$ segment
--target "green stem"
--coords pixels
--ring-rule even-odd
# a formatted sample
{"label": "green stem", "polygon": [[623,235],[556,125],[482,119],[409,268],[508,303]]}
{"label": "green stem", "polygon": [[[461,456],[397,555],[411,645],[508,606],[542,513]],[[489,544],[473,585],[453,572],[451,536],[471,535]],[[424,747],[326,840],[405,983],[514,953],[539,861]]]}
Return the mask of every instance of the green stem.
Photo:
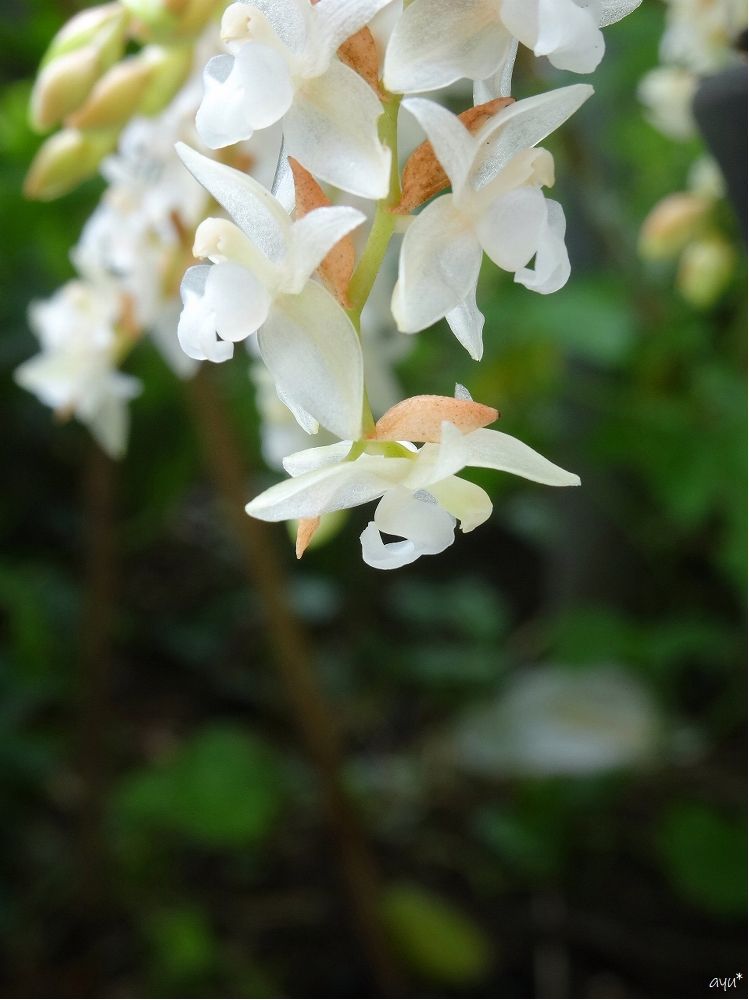
{"label": "green stem", "polygon": [[352,277],[349,288],[350,308],[349,315],[356,329],[360,329],[361,312],[370,294],[394,231],[396,218],[391,209],[399,202],[401,193],[397,141],[397,129],[400,95],[389,95],[384,102],[384,112],[380,122],[380,138],[391,151],[391,166],[389,190],[387,196],[378,202],[373,222],[364,251]]}
{"label": "green stem", "polygon": [[[398,113],[401,99],[401,95],[387,95],[383,102],[384,110],[379,125],[380,140],[391,150],[390,184],[387,196],[378,202],[373,221],[364,250],[349,284],[349,299],[351,304],[347,312],[356,331],[361,337],[361,314],[374,285],[395,228],[396,217],[391,209],[398,204],[401,195],[397,140]],[[363,405],[362,428],[365,437],[373,430],[375,422],[365,389]]]}

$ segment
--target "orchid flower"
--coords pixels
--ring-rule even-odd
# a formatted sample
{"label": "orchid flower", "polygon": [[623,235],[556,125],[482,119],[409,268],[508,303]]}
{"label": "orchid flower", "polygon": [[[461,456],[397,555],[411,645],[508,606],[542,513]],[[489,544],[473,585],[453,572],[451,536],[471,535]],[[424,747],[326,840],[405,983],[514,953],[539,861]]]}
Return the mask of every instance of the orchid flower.
{"label": "orchid flower", "polygon": [[582,73],[592,72],[601,61],[605,46],[600,28],[619,20],[635,9],[642,0],[415,0],[404,11],[392,35],[385,57],[384,82],[389,90],[400,93],[422,92],[444,87],[464,77],[477,81],[494,79],[500,81],[493,96],[509,92],[500,82],[509,80],[518,41],[533,50],[535,56],[547,56],[555,68]]}
{"label": "orchid flower", "polygon": [[[404,101],[404,107],[418,119],[428,136],[453,188],[429,204],[408,227],[401,249],[398,281],[393,292],[392,311],[401,332],[414,333],[445,317],[459,341],[476,361],[482,357],[483,316],[477,308],[475,296],[483,250],[498,267],[514,272],[516,281],[543,295],[563,287],[571,271],[564,242],[565,222],[561,205],[545,199],[540,188],[554,183],[553,159],[547,151],[533,147],[570,116],[592,93],[591,86],[579,84],[510,104],[472,136],[456,116],[435,103],[417,97]],[[535,269],[527,267],[535,254]]]}
{"label": "orchid flower", "polygon": [[348,206],[319,208],[293,223],[278,201],[253,178],[178,144],[178,153],[189,170],[235,220],[207,219],[197,229],[193,254],[213,262],[189,268],[182,281],[183,310],[177,332],[184,351],[193,358],[224,361],[233,355],[233,344],[258,331],[258,350],[274,378],[279,394],[307,430],[315,432],[317,421],[338,437],[355,436],[361,423],[363,400],[363,368],[360,342],[346,312],[323,286],[309,279],[332,247],[366,219],[362,213]]}
{"label": "orchid flower", "polygon": [[[474,402],[462,387],[456,387],[460,398],[433,396],[413,397],[394,406],[381,417],[370,437],[302,451],[286,458],[284,465],[291,478],[270,488],[246,505],[247,513],[262,520],[275,521],[295,518],[315,523],[323,514],[353,507],[379,499],[374,516],[361,536],[363,558],[370,566],[387,569],[400,567],[416,560],[420,555],[440,553],[453,542],[456,522],[465,533],[474,529],[491,515],[492,501],[482,488],[456,475],[465,467],[478,467],[510,472],[536,482],[556,486],[579,485],[579,477],[556,466],[512,436],[485,427],[499,417],[496,409]],[[401,537],[403,541],[383,542],[381,532]],[[304,543],[296,549],[299,556],[304,549]],[[417,449],[414,442],[425,442]]]}
{"label": "orchid flower", "polygon": [[222,20],[222,36],[231,53],[213,57],[204,72],[205,94],[196,119],[199,134],[209,148],[219,148],[250,137],[253,132],[282,120],[286,150],[319,178],[353,194],[376,199],[387,194],[391,152],[377,138],[377,121],[383,111],[380,99],[362,77],[336,57],[336,50],[391,0],[321,0],[313,6],[308,0],[250,0],[229,5]]}
{"label": "orchid flower", "polygon": [[139,380],[116,371],[115,360],[117,339],[115,327],[120,306],[107,287],[101,289],[81,281],[69,281],[49,300],[33,304],[30,309],[30,322],[41,343],[42,352],[17,367],[15,374],[16,381],[63,417],[75,416],[86,425],[105,451],[118,458],[123,452],[127,436],[128,421],[127,402],[141,391]]}

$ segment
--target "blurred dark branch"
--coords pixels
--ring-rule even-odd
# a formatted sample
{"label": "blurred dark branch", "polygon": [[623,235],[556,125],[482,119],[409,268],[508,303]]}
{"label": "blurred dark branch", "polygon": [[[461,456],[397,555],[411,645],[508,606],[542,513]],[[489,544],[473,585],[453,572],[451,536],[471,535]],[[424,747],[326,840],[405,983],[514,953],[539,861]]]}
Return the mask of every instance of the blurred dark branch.
{"label": "blurred dark branch", "polygon": [[106,756],[106,735],[109,724],[109,695],[112,664],[112,632],[116,597],[115,464],[93,440],[89,446],[83,481],[83,507],[85,519],[85,589],[81,631],[78,734],[78,769],[82,783],[80,819],[80,894],[85,907],[92,908],[101,903],[103,898],[102,884],[106,865],[102,820],[107,778]]}
{"label": "blurred dark branch", "polygon": [[381,923],[379,908],[379,877],[364,831],[344,789],[341,776],[344,753],[334,710],[327,702],[317,680],[309,640],[288,601],[289,587],[273,538],[273,528],[246,515],[244,507],[253,492],[238,441],[228,413],[210,371],[205,367],[185,386],[208,465],[240,548],[245,572],[264,609],[270,651],[300,737],[319,775],[326,816],[334,839],[341,871],[360,940],[380,989],[387,995],[398,988],[397,974]]}

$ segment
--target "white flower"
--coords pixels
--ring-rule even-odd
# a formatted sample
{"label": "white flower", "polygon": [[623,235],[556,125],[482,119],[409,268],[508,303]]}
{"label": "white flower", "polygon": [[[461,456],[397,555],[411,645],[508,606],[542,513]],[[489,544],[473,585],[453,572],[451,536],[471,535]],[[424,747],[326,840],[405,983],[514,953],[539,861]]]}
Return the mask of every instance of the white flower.
{"label": "white flower", "polygon": [[661,66],[647,73],[640,82],[638,89],[638,96],[647,109],[650,123],[665,135],[678,140],[687,140],[693,138],[696,133],[696,125],[692,111],[692,103],[698,84],[698,77],[692,72],[683,68],[672,66]]}
{"label": "white flower", "polygon": [[183,309],[178,329],[180,343],[190,357],[222,362],[233,355],[233,344],[258,331],[259,352],[274,378],[280,395],[307,429],[314,431],[310,416],[340,438],[356,436],[361,423],[363,400],[363,367],[359,339],[344,310],[324,287],[309,278],[333,246],[366,218],[363,214],[348,206],[319,208],[293,223],[276,199],[251,177],[178,144],[178,153],[188,168],[235,220],[206,219],[196,231],[194,255],[212,260],[213,264],[189,268],[182,282]]}
{"label": "white flower", "polygon": [[583,73],[593,72],[604,54],[604,41],[600,28],[620,19],[636,8],[642,0],[415,0],[405,10],[392,35],[385,58],[384,79],[386,87],[393,92],[410,93],[441,88],[463,77],[479,81],[510,73],[518,40],[533,50],[536,56],[547,56],[556,68]]}
{"label": "white flower", "polygon": [[740,34],[747,26],[747,6],[745,0],[669,0],[667,7],[667,27],[661,42],[660,51],[662,60],[683,66],[698,74],[711,73],[740,58],[733,47]]}
{"label": "white flower", "polygon": [[[316,518],[333,511],[351,508],[382,497],[372,520],[361,535],[364,561],[377,568],[396,568],[412,562],[421,555],[441,552],[452,543],[457,520],[463,532],[471,531],[487,519],[493,509],[489,496],[478,486],[456,475],[468,465],[510,472],[536,482],[557,486],[579,485],[579,477],[556,466],[513,437],[483,426],[497,419],[497,411],[465,398],[422,396],[397,404],[378,421],[372,438],[310,449],[291,456],[283,463],[292,478],[270,488],[247,505],[248,514],[266,521]],[[380,532],[402,537],[403,541],[384,543]],[[407,442],[426,441],[419,450]]]}
{"label": "white flower", "polygon": [[49,300],[31,305],[30,322],[40,341],[42,352],[19,367],[14,374],[17,382],[62,416],[74,415],[87,426],[105,451],[117,458],[124,451],[128,425],[127,401],[140,393],[139,381],[119,372],[115,368],[116,333],[114,328],[119,305],[108,289],[99,289],[80,281],[70,281]]}
{"label": "white flower", "polygon": [[376,122],[383,112],[381,102],[370,86],[355,72],[336,58],[336,51],[345,40],[368,23],[390,0],[321,0],[313,6],[306,0],[254,0],[232,4],[223,15],[222,36],[233,54],[214,57],[204,69],[205,94],[195,121],[202,140],[214,149],[251,137],[252,133],[282,120],[286,150],[319,178],[349,192],[374,199],[386,196],[391,154],[379,141]]}
{"label": "white flower", "polygon": [[[420,213],[407,229],[401,250],[398,281],[393,292],[392,311],[401,332],[417,333],[445,316],[457,338],[476,361],[482,356],[483,315],[477,309],[475,295],[483,250],[498,267],[514,272],[516,281],[543,295],[560,289],[569,277],[569,262],[564,242],[565,222],[561,205],[545,199],[540,188],[554,183],[553,159],[546,150],[532,148],[565,120],[592,94],[591,86],[578,84],[514,103],[492,118],[477,134],[471,135],[457,117],[435,103],[417,97],[404,102],[404,106],[419,120],[452,184],[452,193],[437,198]],[[527,267],[535,254],[535,269]]]}

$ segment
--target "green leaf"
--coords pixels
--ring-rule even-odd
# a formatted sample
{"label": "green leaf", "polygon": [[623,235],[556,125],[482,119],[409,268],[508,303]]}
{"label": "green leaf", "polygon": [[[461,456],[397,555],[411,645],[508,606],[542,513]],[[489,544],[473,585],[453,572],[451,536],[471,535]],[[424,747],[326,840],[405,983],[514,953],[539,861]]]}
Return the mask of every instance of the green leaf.
{"label": "green leaf", "polygon": [[711,807],[695,802],[671,804],[662,818],[657,831],[657,846],[669,878],[682,895],[706,910],[727,915],[743,913],[746,908],[746,888],[747,878],[745,829],[740,822],[728,818]]}
{"label": "green leaf", "polygon": [[382,901],[383,918],[394,947],[411,969],[423,977],[437,981],[457,984],[480,979],[488,973],[492,957],[490,945],[482,930],[468,917],[451,903],[430,891],[412,884],[397,884],[386,888]]}
{"label": "green leaf", "polygon": [[136,772],[124,780],[116,797],[115,810],[119,821],[130,829],[155,828],[179,834],[194,842],[211,847],[241,846],[261,840],[269,834],[280,810],[283,796],[278,763],[267,745],[257,738],[229,725],[217,725],[205,729],[190,738],[170,760]]}

